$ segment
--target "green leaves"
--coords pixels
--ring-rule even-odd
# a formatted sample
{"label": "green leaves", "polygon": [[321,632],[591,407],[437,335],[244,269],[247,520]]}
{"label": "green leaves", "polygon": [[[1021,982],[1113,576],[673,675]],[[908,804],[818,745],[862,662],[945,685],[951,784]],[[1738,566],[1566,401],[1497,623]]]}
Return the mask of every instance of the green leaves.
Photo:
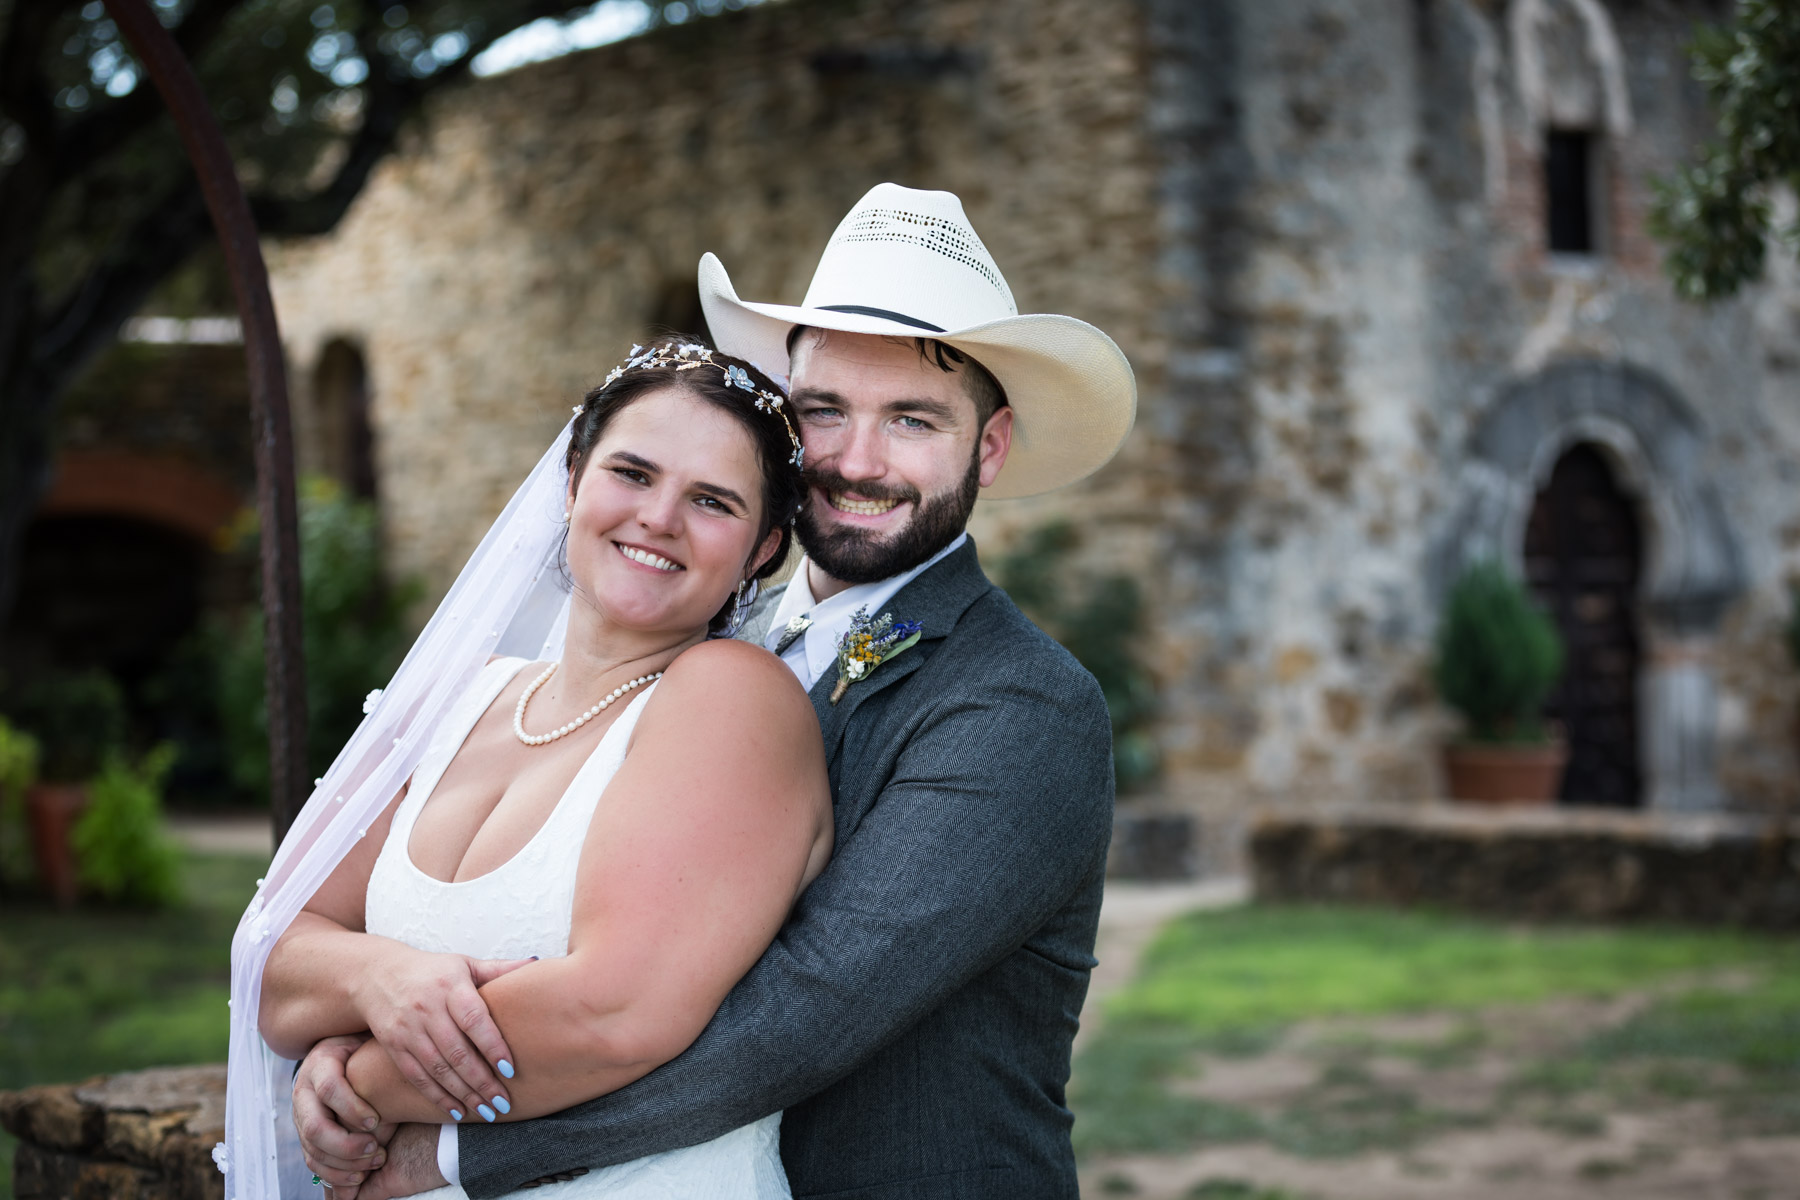
{"label": "green leaves", "polygon": [[[1773,185],[1800,186],[1800,4],[1792,0],[1739,0],[1737,21],[1727,28],[1703,27],[1697,31],[1692,49],[1694,77],[1704,85],[1717,112],[1719,139],[1703,148],[1700,161],[1656,183],[1649,228],[1666,246],[1665,268],[1679,294],[1694,301],[1727,298],[1762,274],[1772,215],[1766,194]],[[1800,242],[1799,220],[1775,232],[1792,246]]]}
{"label": "green leaves", "polygon": [[[348,496],[332,481],[315,477],[304,480],[299,499],[303,629],[308,717],[308,774],[321,775],[363,718],[362,703],[370,689],[385,686],[410,642],[403,615],[419,591],[413,583],[390,587],[383,577],[378,517],[374,505]],[[262,621],[259,611],[235,631],[218,633],[219,713],[228,746],[229,767],[234,783],[260,797],[267,794],[268,759]],[[248,543],[239,549],[254,554],[254,545]]]}
{"label": "green leaves", "polygon": [[180,853],[161,825],[161,785],[174,761],[175,748],[163,744],[134,766],[115,753],[89,787],[89,806],[70,834],[71,844],[76,853],[83,889],[105,899],[147,907],[163,907],[181,899]]}
{"label": "green leaves", "polygon": [[1438,633],[1434,677],[1440,696],[1467,719],[1473,739],[1484,741],[1533,740],[1541,736],[1539,708],[1561,677],[1564,653],[1560,637],[1552,622],[1534,606],[1521,585],[1496,564],[1483,562],[1468,569],[1453,586]]}
{"label": "green leaves", "polygon": [[1070,560],[1080,543],[1073,524],[1056,520],[1025,534],[1013,551],[995,563],[994,579],[1036,624],[1065,647],[1094,677],[1103,690],[1112,726],[1115,779],[1121,790],[1150,781],[1161,767],[1152,727],[1158,704],[1154,678],[1140,659],[1140,641],[1145,629],[1145,604],[1137,581],[1127,574],[1111,574],[1095,577],[1073,569]]}
{"label": "green leaves", "polygon": [[34,738],[0,718],[0,892],[29,882],[34,873],[25,806],[25,792],[37,778],[40,749]]}
{"label": "green leaves", "polygon": [[1784,640],[1792,663],[1796,668],[1800,668],[1800,586],[1790,586],[1790,614],[1784,630]]}

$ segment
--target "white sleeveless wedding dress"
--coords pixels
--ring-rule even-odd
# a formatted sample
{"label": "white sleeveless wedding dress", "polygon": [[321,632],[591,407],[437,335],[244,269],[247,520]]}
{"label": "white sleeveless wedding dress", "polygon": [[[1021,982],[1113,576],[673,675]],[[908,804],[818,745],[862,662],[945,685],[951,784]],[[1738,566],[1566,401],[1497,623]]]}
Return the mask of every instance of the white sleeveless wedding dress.
{"label": "white sleeveless wedding dress", "polygon": [[[543,826],[515,856],[488,874],[460,882],[442,882],[416,868],[407,849],[417,816],[469,732],[526,660],[501,658],[481,671],[421,760],[369,880],[366,903],[366,930],[426,950],[495,959],[544,958],[567,955],[577,868],[587,829],[602,793],[621,764],[631,732],[655,684],[643,689],[607,729]],[[607,1200],[788,1200],[790,1193],[779,1157],[779,1112],[703,1144],[594,1170],[570,1180],[518,1193],[543,1200],[603,1197]],[[432,1200],[467,1200],[461,1187],[451,1186],[424,1194]]]}

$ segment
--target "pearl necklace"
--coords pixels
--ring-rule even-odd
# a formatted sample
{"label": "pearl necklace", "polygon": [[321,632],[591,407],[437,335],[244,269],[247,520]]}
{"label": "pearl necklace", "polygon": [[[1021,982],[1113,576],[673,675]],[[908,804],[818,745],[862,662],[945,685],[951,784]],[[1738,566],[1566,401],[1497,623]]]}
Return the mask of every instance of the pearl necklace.
{"label": "pearl necklace", "polygon": [[513,730],[518,739],[527,746],[538,746],[563,738],[581,727],[598,715],[620,697],[639,687],[660,679],[664,673],[660,671],[653,674],[636,678],[616,688],[593,707],[574,720],[545,735],[529,735],[524,731],[523,720],[528,702],[538,689],[551,678],[559,664],[553,662],[523,691],[515,707]]}

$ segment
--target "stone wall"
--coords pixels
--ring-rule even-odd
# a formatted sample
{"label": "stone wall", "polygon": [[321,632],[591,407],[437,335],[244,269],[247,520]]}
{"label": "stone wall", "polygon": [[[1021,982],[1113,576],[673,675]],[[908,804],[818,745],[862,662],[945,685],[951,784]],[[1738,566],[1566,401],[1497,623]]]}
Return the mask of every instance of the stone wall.
{"label": "stone wall", "polygon": [[[797,302],[828,234],[850,203],[881,179],[957,191],[1026,310],[1071,312],[1109,331],[1138,369],[1138,426],[1118,460],[1082,485],[1036,500],[981,504],[973,529],[988,555],[1050,517],[1072,517],[1083,534],[1082,569],[1133,572],[1152,603],[1146,647],[1162,696],[1163,805],[1228,815],[1256,797],[1415,801],[1440,790],[1434,747],[1452,728],[1429,687],[1430,640],[1446,580],[1470,557],[1520,560],[1523,516],[1562,448],[1579,439],[1602,444],[1637,506],[1652,563],[1640,598],[1649,800],[1666,806],[1773,805],[1800,797],[1788,731],[1800,687],[1776,645],[1787,579],[1800,576],[1799,281],[1786,263],[1742,299],[1702,308],[1675,301],[1644,231],[1650,180],[1690,154],[1708,119],[1683,54],[1692,23],[1726,13],[1710,0],[1655,6],[1584,0],[1305,0],[1194,5],[1172,0],[787,0],[475,82],[440,100],[331,238],[273,248],[276,302],[300,379],[336,337],[361,348],[371,375],[381,490],[396,565],[441,589],[579,395],[648,324],[694,322],[693,265],[703,250],[719,252],[744,297]],[[1600,146],[1601,253],[1573,258],[1545,253],[1540,146],[1547,127],[1585,127]],[[1669,417],[1595,392],[1628,379],[1668,401]]]}
{"label": "stone wall", "polygon": [[1398,810],[1391,806],[1290,808],[1261,813],[1253,820],[1248,845],[1255,896],[1264,901],[1320,901],[1444,907],[1521,919],[1638,920],[1738,925],[1789,930],[1800,928],[1800,838],[1782,823],[1716,814],[1657,814],[1499,810],[1444,805]]}
{"label": "stone wall", "polygon": [[224,1181],[212,1158],[213,1147],[223,1138],[226,1071],[222,1065],[153,1069],[86,1081],[0,1093],[0,1124],[18,1140],[11,1193],[18,1200],[221,1200]]}
{"label": "stone wall", "polygon": [[[438,102],[407,151],[386,164],[332,238],[272,248],[275,296],[295,373],[302,378],[333,336],[360,344],[369,367],[382,494],[397,565],[442,588],[578,399],[651,324],[695,324],[694,270],[702,251],[719,253],[743,297],[798,301],[827,238],[850,203],[883,178],[957,191],[1026,309],[1071,312],[1110,331],[1139,367],[1153,407],[1163,353],[1143,290],[1155,242],[1154,173],[1142,139],[1142,24],[1132,4],[950,2],[899,6],[844,0],[795,0],[639,38],[478,82]],[[1094,484],[1043,505],[1001,505],[983,524],[1003,532],[1056,507],[1146,528],[1142,470],[1151,440],[1142,437]],[[1121,558],[1137,562],[1147,548],[1117,546]]]}
{"label": "stone wall", "polygon": [[[1429,687],[1430,640],[1446,582],[1469,559],[1494,556],[1519,569],[1525,514],[1561,450],[1578,440],[1606,447],[1635,504],[1650,552],[1636,619],[1648,653],[1639,686],[1649,803],[1673,808],[1771,804],[1800,794],[1788,730],[1799,678],[1777,645],[1787,580],[1798,574],[1795,412],[1800,391],[1789,348],[1800,329],[1800,295],[1788,263],[1739,301],[1701,307],[1675,300],[1644,230],[1651,179],[1680,163],[1707,130],[1704,100],[1688,77],[1684,46],[1693,21],[1727,16],[1719,5],[1649,6],[1562,0],[1370,4],[1313,1],[1227,6],[1233,101],[1222,161],[1236,162],[1231,282],[1217,299],[1237,336],[1194,364],[1234,387],[1239,402],[1217,428],[1243,456],[1228,524],[1208,558],[1170,564],[1172,575],[1201,563],[1216,576],[1208,590],[1168,595],[1162,619],[1171,661],[1194,673],[1170,680],[1172,788],[1203,806],[1235,808],[1247,797],[1417,800],[1439,791],[1434,746],[1452,730]],[[1602,252],[1581,257],[1547,254],[1540,146],[1547,127],[1589,128],[1601,149]],[[1510,403],[1533,406],[1521,454],[1503,470],[1483,448]],[[1660,425],[1652,390],[1679,414]]]}

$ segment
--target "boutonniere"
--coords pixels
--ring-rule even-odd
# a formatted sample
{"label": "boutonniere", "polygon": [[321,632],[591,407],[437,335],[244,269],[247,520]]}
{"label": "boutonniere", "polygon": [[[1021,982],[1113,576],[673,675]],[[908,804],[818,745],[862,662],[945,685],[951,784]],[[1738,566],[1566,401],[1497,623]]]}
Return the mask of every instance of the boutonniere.
{"label": "boutonniere", "polygon": [[867,678],[877,667],[913,646],[921,636],[922,626],[919,622],[896,621],[890,613],[871,619],[865,609],[858,609],[852,618],[850,628],[839,638],[837,658],[839,677],[829,699],[833,706],[842,698],[851,684]]}

